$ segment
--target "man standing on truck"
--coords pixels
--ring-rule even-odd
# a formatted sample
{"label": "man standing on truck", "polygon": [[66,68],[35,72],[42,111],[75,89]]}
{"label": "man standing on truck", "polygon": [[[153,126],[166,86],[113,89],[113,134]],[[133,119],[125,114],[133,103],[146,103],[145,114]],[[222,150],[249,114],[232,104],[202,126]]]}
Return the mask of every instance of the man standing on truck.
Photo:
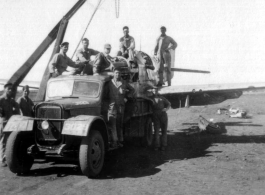
{"label": "man standing on truck", "polygon": [[92,66],[90,57],[93,55],[96,55],[100,52],[87,47],[90,45],[89,44],[89,40],[87,38],[83,38],[82,41],[82,48],[78,49],[76,53],[76,61],[79,62],[86,62],[83,70],[83,74],[92,75],[93,75],[93,66]]}
{"label": "man standing on truck", "polygon": [[166,35],[166,27],[163,26],[159,29],[161,29],[161,34],[156,41],[156,45],[154,51],[154,55],[157,56],[158,60],[160,63],[158,74],[159,74],[159,81],[157,86],[162,86],[163,84],[163,74],[165,71],[166,76],[165,80],[166,79],[168,83],[168,86],[171,86],[171,57],[170,50],[173,49],[174,51],[177,46],[177,44],[174,40],[174,39],[169,36]]}
{"label": "man standing on truck", "polygon": [[114,70],[114,78],[109,82],[108,87],[108,94],[110,101],[108,113],[108,121],[112,131],[113,146],[114,148],[118,146],[122,147],[123,146],[122,142],[124,141],[123,138],[123,117],[124,115],[125,97],[128,92],[132,95],[134,92],[134,88],[127,83],[126,81],[122,80],[121,76],[121,72],[118,68]]}
{"label": "man standing on truck", "polygon": [[79,71],[83,69],[85,63],[89,62],[89,60],[82,62],[75,62],[70,59],[66,54],[68,50],[69,43],[67,42],[63,42],[60,46],[60,52],[54,55],[52,59],[49,64],[49,71],[52,77],[56,77],[60,75],[63,75],[61,74],[68,71],[66,70],[68,66],[75,68],[75,71],[68,73],[69,74],[74,74],[77,72],[81,72]]}
{"label": "man standing on truck", "polygon": [[11,83],[6,83],[8,84],[4,85],[4,93],[0,98],[0,160],[2,168],[7,166],[6,161],[5,152],[6,148],[6,144],[8,137],[10,133],[3,133],[3,131],[4,127],[9,119],[12,115],[20,114],[19,107],[16,101],[12,98],[13,90],[13,84]]}
{"label": "man standing on truck", "polygon": [[156,87],[154,90],[153,88],[154,93],[152,97],[151,98],[153,101],[153,119],[155,135],[155,150],[159,150],[158,149],[160,146],[160,141],[159,130],[161,129],[162,134],[161,139],[161,146],[162,144],[161,150],[164,151],[167,145],[167,135],[168,117],[166,111],[168,111],[171,105],[171,104],[167,99],[162,96],[158,94],[157,89]]}
{"label": "man standing on truck", "polygon": [[93,66],[93,75],[95,75],[104,74],[108,72],[112,72],[113,68],[113,66],[112,64],[114,60],[114,58],[113,58],[109,55],[111,51],[111,45],[109,44],[105,44],[104,47],[104,52],[100,52],[96,57]]}
{"label": "man standing on truck", "polygon": [[134,53],[135,45],[135,41],[133,37],[129,35],[129,28],[128,26],[124,26],[123,29],[124,36],[120,38],[120,50],[117,55],[118,56],[122,56],[129,60],[130,62],[134,62]]}
{"label": "man standing on truck", "polygon": [[17,102],[19,106],[23,116],[33,117],[33,110],[34,104],[30,98],[28,97],[30,92],[29,90],[29,86],[27,85],[25,85],[22,90],[23,92],[22,96],[17,99]]}

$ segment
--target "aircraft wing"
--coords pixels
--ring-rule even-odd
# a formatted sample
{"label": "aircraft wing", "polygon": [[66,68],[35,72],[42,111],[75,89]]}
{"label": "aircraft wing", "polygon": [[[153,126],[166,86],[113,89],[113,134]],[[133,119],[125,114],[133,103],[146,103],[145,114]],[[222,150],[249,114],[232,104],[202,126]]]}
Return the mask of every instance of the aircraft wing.
{"label": "aircraft wing", "polygon": [[[38,81],[22,81],[18,87],[23,87],[23,86],[27,85],[30,87],[28,88],[35,89],[39,89],[40,82]],[[0,85],[4,86],[8,81],[7,79],[0,79]]]}
{"label": "aircraft wing", "polygon": [[192,106],[200,106],[220,103],[228,99],[232,99],[239,98],[243,93],[243,91],[248,91],[265,90],[265,83],[239,83],[237,84],[220,84],[198,85],[193,85],[171,86],[165,86],[158,89],[159,94],[160,94],[167,98],[171,103],[171,108],[176,108]]}
{"label": "aircraft wing", "polygon": [[170,86],[165,86],[158,89],[159,93],[163,95],[170,94],[185,94],[207,92],[217,92],[233,90],[235,91],[236,90],[246,91],[258,89],[265,89],[265,83],[237,83],[233,84],[218,84],[198,85],[190,85]]}

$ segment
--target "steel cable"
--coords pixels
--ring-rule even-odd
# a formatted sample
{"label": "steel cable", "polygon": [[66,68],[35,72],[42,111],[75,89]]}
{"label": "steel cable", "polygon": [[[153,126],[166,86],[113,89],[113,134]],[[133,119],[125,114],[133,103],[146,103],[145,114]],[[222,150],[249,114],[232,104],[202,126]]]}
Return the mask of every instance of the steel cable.
{"label": "steel cable", "polygon": [[71,58],[72,60],[80,44],[81,43],[84,36],[88,28],[88,27],[90,24],[96,12],[100,6],[102,1],[103,0],[99,0],[97,5],[89,21],[83,34],[81,37],[81,38],[78,44],[77,45],[77,46]]}

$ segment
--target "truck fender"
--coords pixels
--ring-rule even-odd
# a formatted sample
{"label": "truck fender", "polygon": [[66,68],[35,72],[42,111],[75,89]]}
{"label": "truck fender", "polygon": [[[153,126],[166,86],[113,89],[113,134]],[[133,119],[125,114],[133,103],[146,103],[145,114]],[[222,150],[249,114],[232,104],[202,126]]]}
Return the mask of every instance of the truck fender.
{"label": "truck fender", "polygon": [[29,117],[25,116],[17,115],[13,115],[8,121],[3,131],[4,132],[22,131],[32,131],[33,129],[34,118]]}
{"label": "truck fender", "polygon": [[91,129],[100,131],[102,134],[102,136],[108,138],[107,127],[106,123],[105,122],[102,117],[97,116],[79,115],[80,116],[73,117],[66,120],[65,120],[62,131],[62,134],[66,135],[85,136],[89,135],[89,133]]}

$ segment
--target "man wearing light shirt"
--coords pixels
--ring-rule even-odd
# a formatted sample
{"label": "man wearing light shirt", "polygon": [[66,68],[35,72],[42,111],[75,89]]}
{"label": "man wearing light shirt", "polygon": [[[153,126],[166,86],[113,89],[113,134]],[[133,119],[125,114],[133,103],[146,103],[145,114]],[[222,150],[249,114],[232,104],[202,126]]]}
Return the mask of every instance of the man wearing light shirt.
{"label": "man wearing light shirt", "polygon": [[52,59],[49,64],[49,71],[52,77],[56,77],[63,74],[65,72],[67,72],[67,70],[66,70],[68,66],[75,68],[75,71],[69,74],[75,74],[75,72],[77,72],[83,69],[85,63],[89,61],[81,62],[75,62],[70,59],[66,54],[68,50],[69,43],[67,42],[63,42],[60,46],[60,52],[54,55]]}
{"label": "man wearing light shirt", "polygon": [[154,55],[157,56],[158,59],[160,63],[159,72],[159,81],[158,86],[162,86],[163,84],[163,74],[165,70],[166,75],[166,79],[168,83],[168,86],[172,85],[171,84],[171,57],[170,50],[173,49],[174,51],[177,46],[177,44],[174,40],[174,39],[169,36],[166,35],[166,27],[163,26],[159,29],[161,29],[161,34],[156,41],[156,45],[154,51]]}
{"label": "man wearing light shirt", "polygon": [[117,55],[118,56],[122,56],[129,60],[133,62],[134,60],[134,53],[135,45],[135,41],[133,37],[129,35],[129,29],[126,25],[123,29],[124,36],[120,38],[120,50]]}
{"label": "man wearing light shirt", "polygon": [[87,38],[83,38],[82,43],[82,48],[78,49],[76,53],[76,61],[79,62],[86,62],[85,65],[85,67],[82,74],[93,75],[93,66],[92,66],[90,57],[99,53],[99,51],[94,50],[90,48],[88,48],[89,44],[89,40]]}

